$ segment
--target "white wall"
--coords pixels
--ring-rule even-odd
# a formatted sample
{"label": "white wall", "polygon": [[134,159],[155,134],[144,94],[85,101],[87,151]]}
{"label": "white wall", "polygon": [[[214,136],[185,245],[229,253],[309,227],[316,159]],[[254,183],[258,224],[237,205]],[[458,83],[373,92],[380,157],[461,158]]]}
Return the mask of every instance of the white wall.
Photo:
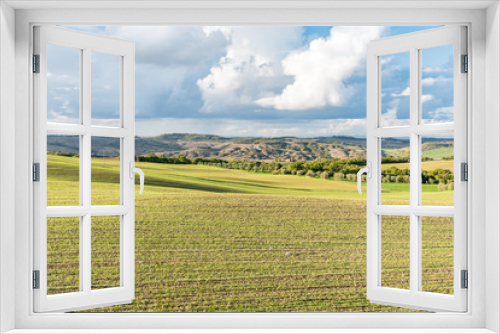
{"label": "white wall", "polygon": [[500,276],[500,265],[499,261],[500,247],[498,240],[500,233],[500,195],[500,174],[498,170],[500,163],[500,57],[500,8],[498,2],[487,9],[486,18],[486,82],[486,145],[494,149],[486,151],[486,168],[485,172],[488,177],[486,188],[486,245],[488,252],[486,259],[486,306],[486,328],[500,333],[500,287],[491,278]]}
{"label": "white wall", "polygon": [[[483,18],[484,11],[420,11],[416,10],[400,12],[396,11],[372,10],[354,14],[349,11],[308,11],[276,10],[263,13],[259,11],[240,11],[236,12],[196,10],[190,11],[176,10],[148,12],[142,11],[102,11],[76,10],[44,11],[43,15],[35,11],[17,11],[17,54],[16,113],[16,178],[15,188],[9,174],[12,170],[14,140],[5,140],[14,136],[12,122],[13,112],[11,101],[13,97],[14,84],[12,74],[5,75],[13,69],[11,41],[5,43],[4,32],[13,31],[2,27],[13,27],[13,11],[4,5],[0,5],[0,40],[2,47],[0,54],[0,93],[1,97],[0,110],[0,211],[0,258],[5,259],[0,265],[1,273],[13,273],[12,251],[12,239],[5,237],[13,234],[13,214],[10,210],[14,191],[17,200],[16,229],[17,250],[16,257],[17,284],[16,306],[19,310],[16,314],[18,326],[29,328],[38,326],[67,328],[73,326],[90,326],[103,328],[111,325],[104,322],[105,316],[90,324],[87,317],[58,319],[67,321],[55,324],[54,317],[35,318],[26,316],[31,304],[31,291],[26,288],[30,280],[31,267],[27,256],[29,248],[30,205],[29,194],[30,155],[29,148],[30,139],[29,70],[29,22],[40,22],[40,16],[47,22],[80,22],[95,23],[110,22],[118,25],[124,22],[174,23],[235,23],[275,22],[279,24],[318,22],[351,22],[353,17],[363,22],[408,22],[408,18],[432,22],[473,22],[474,50],[471,73],[476,93],[472,106],[474,110],[471,129],[474,137],[474,159],[469,159],[472,163],[471,175],[474,179],[474,187],[471,198],[474,203],[473,224],[481,226],[473,237],[475,241],[471,273],[471,280],[484,280],[483,275],[475,277],[474,272],[483,272],[485,261],[487,265],[487,293],[483,294],[484,284],[476,290],[472,296],[473,311],[482,315],[487,304],[488,327],[500,333],[500,287],[498,281],[500,270],[498,238],[500,233],[500,176],[497,169],[500,164],[500,89],[500,39],[499,9],[497,5],[488,9],[488,21]],[[2,276],[0,283],[0,319],[2,332],[13,324],[13,276]],[[220,328],[221,324],[217,317],[197,318],[196,322],[186,317],[171,317],[168,322],[171,327],[192,325],[201,328]],[[254,317],[239,317],[235,315],[224,319],[227,328],[242,326],[264,326],[262,319]],[[336,318],[344,321],[344,326],[353,324],[359,327],[378,326],[388,326],[386,318],[381,316],[359,323],[353,322],[354,317]],[[286,325],[299,327],[303,326],[304,317],[282,317],[277,319],[280,328]],[[318,316],[313,320],[319,329],[338,325],[331,318]],[[121,328],[134,328],[138,318],[117,315]],[[488,30],[488,67],[483,66],[484,28]],[[150,319],[153,327],[162,328],[166,321],[160,318]],[[488,246],[492,253],[484,259],[484,235],[488,236]],[[454,322],[453,327],[470,325],[466,316]],[[490,196],[487,200],[488,215],[485,216],[484,191]],[[437,319],[433,318],[421,326],[435,326]],[[474,323],[475,327],[484,327],[484,321],[482,317]],[[487,146],[498,151],[489,151],[485,162],[485,150]],[[484,85],[485,69],[488,77],[487,90]],[[491,178],[486,183],[484,176],[486,171]],[[483,227],[487,219],[488,225],[486,234]],[[11,17],[12,25],[3,17]],[[484,137],[486,127],[488,138]]]}
{"label": "white wall", "polygon": [[0,124],[0,270],[1,274],[0,279],[0,333],[14,328],[14,303],[15,299],[14,290],[15,283],[14,276],[14,238],[14,214],[15,210],[14,199],[15,186],[14,175],[15,151],[14,147],[15,109],[14,99],[15,91],[14,80],[15,58],[15,11],[8,5],[0,2]]}

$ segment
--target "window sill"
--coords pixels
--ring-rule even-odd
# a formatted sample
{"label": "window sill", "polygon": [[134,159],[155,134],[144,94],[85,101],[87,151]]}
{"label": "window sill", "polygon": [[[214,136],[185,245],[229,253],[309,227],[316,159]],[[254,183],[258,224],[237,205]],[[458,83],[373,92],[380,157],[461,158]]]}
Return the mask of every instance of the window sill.
{"label": "window sill", "polygon": [[485,329],[238,329],[209,329],[205,330],[197,329],[143,329],[145,330],[133,329],[128,330],[112,329],[103,330],[97,329],[90,330],[74,329],[56,329],[52,330],[48,329],[25,329],[21,330],[10,330],[4,334],[234,334],[299,334],[373,334],[377,334],[381,333],[388,334],[453,334],[486,334],[495,332]]}

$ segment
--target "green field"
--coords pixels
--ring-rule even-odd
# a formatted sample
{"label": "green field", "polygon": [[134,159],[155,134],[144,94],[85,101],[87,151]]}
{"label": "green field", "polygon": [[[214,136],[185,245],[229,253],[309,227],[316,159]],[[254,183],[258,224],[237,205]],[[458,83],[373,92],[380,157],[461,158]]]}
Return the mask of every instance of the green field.
{"label": "green field", "polygon": [[[183,165],[136,163],[146,173],[146,186],[143,196],[136,195],[136,298],[131,304],[91,310],[97,312],[381,312],[409,310],[372,304],[366,299],[366,196],[357,194],[355,182],[326,180],[315,178],[254,173],[197,165]],[[52,218],[48,223],[48,281],[50,294],[78,291],[78,218]],[[453,222],[446,218],[427,218],[422,224],[424,290],[432,292],[453,293]],[[405,217],[382,217],[382,285],[407,288],[409,276],[409,225]],[[117,217],[105,218],[94,217],[92,224],[92,285],[94,289],[119,285]],[[78,202],[78,158],[48,155],[48,205],[73,205]],[[100,159],[92,160],[92,205],[115,204],[119,201],[119,163],[115,159]],[[382,198],[391,204],[403,204],[408,194],[409,184],[384,182]],[[437,185],[424,185],[424,199],[435,205],[452,204],[452,191],[437,191]]]}

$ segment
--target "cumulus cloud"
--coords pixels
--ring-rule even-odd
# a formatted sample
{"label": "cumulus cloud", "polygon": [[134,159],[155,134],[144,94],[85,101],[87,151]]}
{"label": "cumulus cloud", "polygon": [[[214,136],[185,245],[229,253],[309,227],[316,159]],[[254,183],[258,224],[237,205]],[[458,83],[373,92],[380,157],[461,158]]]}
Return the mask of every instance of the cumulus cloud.
{"label": "cumulus cloud", "polygon": [[[365,55],[367,42],[385,34],[383,27],[337,27],[323,30],[321,38],[308,32],[305,27],[112,27],[95,27],[85,26],[78,29],[133,41],[136,48],[136,107],[137,133],[142,136],[170,132],[218,133],[227,136],[310,136],[347,135],[364,136],[366,130],[365,111]],[[405,63],[397,56],[382,57],[384,77],[391,78],[384,88],[384,120],[396,126],[409,121],[397,119],[408,114],[408,92],[400,90],[408,85]],[[69,96],[69,85],[63,75],[67,75],[70,68],[76,68],[68,56],[57,58],[58,71],[51,71],[48,80],[52,90],[52,98],[48,106],[49,118],[62,122],[68,122],[78,118],[78,94]],[[443,100],[446,94],[440,92],[437,98],[425,93],[422,99],[427,109],[441,119],[449,118],[449,111],[438,108],[454,102]],[[423,79],[423,86],[443,87],[437,82],[450,76],[446,69],[425,68],[424,72],[436,81]],[[108,120],[95,109],[94,114],[102,123]],[[101,91],[107,90],[104,82]]]}
{"label": "cumulus cloud", "polygon": [[434,68],[430,67],[427,67],[423,69],[424,74],[425,73],[443,73],[452,72],[453,70],[453,68],[442,68],[438,67]]}
{"label": "cumulus cloud", "polygon": [[405,88],[401,93],[395,93],[391,94],[392,97],[396,97],[409,96],[410,94],[410,87]]}
{"label": "cumulus cloud", "polygon": [[302,38],[302,27],[206,27],[203,32],[209,36],[217,32],[221,32],[229,42],[225,55],[219,59],[218,63],[212,66],[208,75],[198,80],[197,84],[202,94],[203,104],[200,112],[215,113],[236,106],[255,106],[254,100],[269,91],[275,91],[289,82],[288,78],[284,77],[281,62],[288,52],[300,46]]}
{"label": "cumulus cloud", "polygon": [[394,55],[390,55],[388,56],[382,56],[381,59],[381,65],[385,65],[389,63],[396,58],[395,57]]}
{"label": "cumulus cloud", "polygon": [[[423,116],[423,120],[427,123],[436,123],[449,122],[453,122],[454,118],[454,108],[452,107],[440,107],[436,109],[429,112],[425,115]],[[425,121],[424,119],[425,116]]]}
{"label": "cumulus cloud", "polygon": [[434,99],[434,96],[430,94],[425,94],[421,96],[421,102],[422,104],[426,102],[430,101]]}
{"label": "cumulus cloud", "polygon": [[[406,87],[401,93],[394,93],[390,95],[393,97],[406,97],[410,96],[410,87]],[[425,94],[421,96],[421,103],[424,103],[434,99],[434,96],[430,94]]]}
{"label": "cumulus cloud", "polygon": [[409,125],[409,119],[399,119],[398,117],[398,113],[399,107],[401,100],[399,99],[395,99],[389,103],[386,111],[381,114],[381,123],[383,127],[387,127],[404,126]]}
{"label": "cumulus cloud", "polygon": [[428,77],[423,79],[421,83],[423,87],[424,86],[431,86],[435,84],[435,83],[446,82],[452,81],[452,79],[451,78],[447,78],[440,76],[436,77]]}
{"label": "cumulus cloud", "polygon": [[293,83],[287,85],[279,95],[273,95],[256,100],[257,104],[264,107],[272,107],[279,110],[302,110],[320,108],[327,106],[339,106],[343,104],[354,94],[354,90],[344,82],[358,69],[365,64],[366,46],[370,41],[381,37],[385,29],[384,27],[333,27],[328,38],[319,38],[312,41],[305,49],[293,52],[282,61],[284,74],[295,77]]}
{"label": "cumulus cloud", "polygon": [[190,26],[121,26],[119,27],[106,27],[108,34],[115,37],[133,41],[135,45],[136,55],[136,62],[164,66],[176,66],[197,65],[213,61],[217,59],[224,53],[227,46],[227,40],[222,29],[217,29],[208,35],[203,27]]}

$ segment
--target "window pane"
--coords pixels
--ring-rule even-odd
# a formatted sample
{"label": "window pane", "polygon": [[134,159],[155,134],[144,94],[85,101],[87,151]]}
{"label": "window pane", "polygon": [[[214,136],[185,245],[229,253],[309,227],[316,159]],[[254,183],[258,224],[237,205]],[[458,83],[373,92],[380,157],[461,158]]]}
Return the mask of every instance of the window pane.
{"label": "window pane", "polygon": [[47,135],[47,206],[76,206],[80,205],[80,189],[79,184],[80,172],[79,145],[80,141],[79,136],[73,135]]}
{"label": "window pane", "polygon": [[439,293],[454,294],[454,219],[451,217],[421,217],[422,243],[422,271],[422,291]]}
{"label": "window pane", "polygon": [[91,283],[92,289],[100,289],[120,286],[120,240],[121,216],[94,216],[91,221],[92,231],[91,245],[92,253],[91,257],[92,265]]}
{"label": "window pane", "polygon": [[380,124],[382,127],[405,126],[410,125],[410,87],[409,83],[410,73],[410,60],[409,51],[404,53],[382,56],[380,57],[381,65],[381,115]]}
{"label": "window pane", "polygon": [[60,123],[79,124],[80,120],[80,58],[81,50],[53,45],[48,44],[47,47],[47,121],[50,122]]}
{"label": "window pane", "polygon": [[421,115],[423,124],[433,123],[450,122],[454,122],[454,74],[453,70],[454,64],[453,55],[454,57],[454,49],[453,45],[447,45],[438,47],[421,50],[421,66],[422,70],[421,77]]}
{"label": "window pane", "polygon": [[91,172],[91,177],[92,205],[120,205],[120,146],[120,138],[98,137],[92,137],[91,142],[92,167]]}
{"label": "window pane", "polygon": [[388,287],[406,289],[410,289],[410,216],[381,216],[381,286]]}
{"label": "window pane", "polygon": [[398,137],[396,138],[381,138],[381,205],[410,205],[410,141],[409,137]]}
{"label": "window pane", "polygon": [[80,290],[79,283],[79,259],[80,217],[58,217],[56,218],[47,218],[47,294],[51,295],[72,292],[77,292]]}
{"label": "window pane", "polygon": [[120,65],[121,58],[120,56],[104,54],[96,52],[92,52],[91,65],[91,83],[92,89],[91,89],[92,125],[112,127],[120,127],[121,93],[121,76],[120,72],[121,64]]}
{"label": "window pane", "polygon": [[437,206],[454,206],[454,136],[451,132],[451,134],[421,136],[421,140],[422,160],[421,164],[422,168],[422,205]]}

